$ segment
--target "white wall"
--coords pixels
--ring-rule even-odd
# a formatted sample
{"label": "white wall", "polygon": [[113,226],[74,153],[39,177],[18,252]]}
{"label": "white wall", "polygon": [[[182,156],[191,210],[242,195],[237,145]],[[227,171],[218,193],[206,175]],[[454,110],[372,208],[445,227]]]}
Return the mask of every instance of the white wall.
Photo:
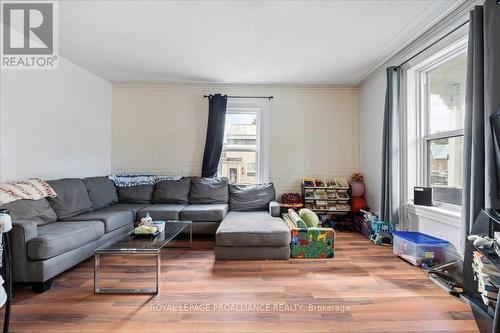
{"label": "white wall", "polygon": [[217,92],[232,95],[263,96],[273,95],[269,120],[270,132],[270,161],[269,180],[274,182],[278,193],[299,192],[301,178],[307,176],[350,176],[359,169],[359,138],[358,89],[353,87],[253,85],[249,86],[226,85],[136,84],[113,84],[113,115],[112,164],[113,172],[133,172],[176,175],[200,175],[208,114],[208,101],[202,95]]}
{"label": "white wall", "polygon": [[64,177],[81,177],[106,174],[110,172],[111,160],[111,84],[86,70],[65,59],[60,57],[59,68],[55,70],[2,70],[0,82],[0,182],[21,180],[31,177],[40,177],[46,179],[54,179]]}
{"label": "white wall", "polygon": [[385,70],[377,70],[366,82],[361,85],[360,91],[360,172],[364,175],[365,187],[365,199],[372,210],[378,213],[380,205],[382,166],[382,139],[383,121],[385,101],[386,79],[386,74]]}

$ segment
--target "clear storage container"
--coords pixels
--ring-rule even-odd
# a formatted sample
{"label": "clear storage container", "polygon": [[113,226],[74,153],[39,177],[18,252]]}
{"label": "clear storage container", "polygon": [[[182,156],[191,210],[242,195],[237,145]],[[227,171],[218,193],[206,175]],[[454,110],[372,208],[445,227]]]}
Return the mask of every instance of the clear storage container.
{"label": "clear storage container", "polygon": [[446,248],[451,244],[444,240],[418,232],[402,231],[393,231],[393,253],[415,265],[420,266],[423,264],[430,266],[443,263],[445,258]]}

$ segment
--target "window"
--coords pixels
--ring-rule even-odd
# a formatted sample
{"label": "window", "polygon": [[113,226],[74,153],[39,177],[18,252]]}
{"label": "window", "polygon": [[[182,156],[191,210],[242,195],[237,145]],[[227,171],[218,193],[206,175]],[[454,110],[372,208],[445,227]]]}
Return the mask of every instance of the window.
{"label": "window", "polygon": [[256,163],[254,162],[247,162],[247,168],[246,170],[247,176],[251,177],[255,177],[256,173]]}
{"label": "window", "polygon": [[230,183],[237,184],[254,184],[267,181],[266,148],[265,131],[263,131],[262,110],[261,106],[233,103],[229,104],[226,113],[225,131],[219,171],[219,175],[229,178]]}
{"label": "window", "polygon": [[415,132],[417,139],[417,166],[416,172],[420,173],[416,185],[432,186],[434,201],[461,206],[462,190],[463,147],[465,100],[465,93],[467,58],[464,45],[459,45],[453,49],[436,56],[428,60],[422,65],[418,65],[413,75],[407,77],[416,80],[416,116],[417,128]]}

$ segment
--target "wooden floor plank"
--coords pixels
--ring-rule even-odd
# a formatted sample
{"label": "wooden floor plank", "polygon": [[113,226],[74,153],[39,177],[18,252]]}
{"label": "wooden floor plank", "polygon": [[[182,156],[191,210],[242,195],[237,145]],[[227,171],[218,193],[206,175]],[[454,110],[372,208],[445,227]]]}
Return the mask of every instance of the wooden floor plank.
{"label": "wooden floor plank", "polygon": [[[57,277],[49,291],[43,294],[34,294],[27,288],[17,288],[12,313],[11,332],[81,333],[116,332],[189,332],[200,333],[215,332],[437,332],[479,332],[468,305],[451,296],[430,282],[423,271],[394,256],[389,246],[375,246],[359,234],[338,232],[336,258],[329,260],[253,261],[214,262],[213,240],[195,239],[195,248],[191,250],[168,249],[162,253],[161,291],[159,295],[94,295],[93,290],[93,260],[89,259]],[[153,280],[152,260],[113,256],[104,260],[103,281],[110,286],[148,286]]]}

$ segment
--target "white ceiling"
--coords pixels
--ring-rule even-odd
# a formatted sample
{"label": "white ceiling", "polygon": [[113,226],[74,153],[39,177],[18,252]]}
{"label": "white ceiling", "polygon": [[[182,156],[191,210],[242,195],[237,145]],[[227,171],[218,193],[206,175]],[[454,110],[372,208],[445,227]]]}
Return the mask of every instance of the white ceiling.
{"label": "white ceiling", "polygon": [[352,1],[68,1],[60,3],[60,51],[61,55],[106,79],[113,81],[211,82],[230,83],[322,83],[351,84],[356,83],[388,57],[416,37],[463,0],[412,0]]}

